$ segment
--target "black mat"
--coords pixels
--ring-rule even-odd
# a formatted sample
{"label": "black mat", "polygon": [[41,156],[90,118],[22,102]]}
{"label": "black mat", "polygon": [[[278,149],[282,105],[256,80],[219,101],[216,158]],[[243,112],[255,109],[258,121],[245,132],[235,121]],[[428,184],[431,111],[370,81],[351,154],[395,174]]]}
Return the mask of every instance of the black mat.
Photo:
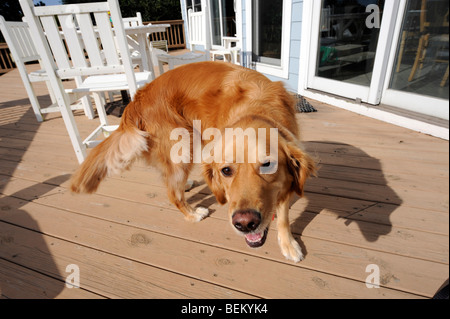
{"label": "black mat", "polygon": [[296,111],[300,113],[317,112],[317,110],[302,96],[298,94],[296,96],[297,103],[296,101]]}

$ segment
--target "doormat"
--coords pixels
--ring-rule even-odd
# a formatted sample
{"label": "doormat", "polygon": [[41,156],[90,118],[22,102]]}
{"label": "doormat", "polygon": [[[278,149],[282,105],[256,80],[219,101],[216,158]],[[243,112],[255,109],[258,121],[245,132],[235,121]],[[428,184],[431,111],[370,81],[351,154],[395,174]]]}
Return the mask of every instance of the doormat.
{"label": "doormat", "polygon": [[317,112],[317,111],[304,97],[299,94],[296,94],[296,111],[300,113]]}

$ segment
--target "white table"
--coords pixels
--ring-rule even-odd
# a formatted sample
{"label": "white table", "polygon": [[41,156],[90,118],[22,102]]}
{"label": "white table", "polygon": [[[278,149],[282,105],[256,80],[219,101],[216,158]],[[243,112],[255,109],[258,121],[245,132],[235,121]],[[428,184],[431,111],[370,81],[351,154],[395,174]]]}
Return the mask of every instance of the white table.
{"label": "white table", "polygon": [[125,32],[129,37],[128,41],[130,45],[137,51],[141,54],[142,64],[141,68],[145,71],[151,71],[153,79],[155,78],[155,73],[153,68],[153,64],[151,58],[151,54],[149,44],[148,35],[152,33],[161,32],[165,32],[167,28],[169,28],[171,24],[146,24],[148,25],[125,27]]}

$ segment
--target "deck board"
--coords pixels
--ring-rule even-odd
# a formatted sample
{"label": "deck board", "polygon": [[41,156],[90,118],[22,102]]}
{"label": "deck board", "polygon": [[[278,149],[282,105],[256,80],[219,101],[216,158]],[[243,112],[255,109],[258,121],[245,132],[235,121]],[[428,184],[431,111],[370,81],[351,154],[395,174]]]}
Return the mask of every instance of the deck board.
{"label": "deck board", "polygon": [[[307,259],[297,264],[285,260],[281,254],[276,240],[276,223],[272,223],[266,244],[258,249],[249,249],[242,238],[236,235],[228,222],[227,207],[218,205],[196,168],[191,176],[197,183],[186,195],[191,204],[206,206],[213,212],[203,221],[194,225],[185,222],[181,214],[168,200],[165,187],[157,171],[139,162],[129,171],[107,179],[94,195],[72,195],[68,189],[70,176],[78,165],[61,117],[56,113],[46,115],[47,120],[41,124],[36,122],[16,70],[0,76],[0,132],[0,289],[2,298],[310,298],[430,298],[448,277],[449,215],[448,207],[449,151],[447,141],[414,132],[317,102],[311,101],[318,112],[297,114],[306,149],[320,162],[319,175],[307,182],[304,199],[293,198],[290,215],[292,231],[304,250]],[[72,263],[79,265],[81,272],[81,289],[71,289],[64,286],[65,266]],[[369,263],[379,265],[381,274],[379,290],[365,287],[366,267]],[[98,125],[97,120],[89,120],[77,110],[76,119],[81,136],[85,136]],[[42,102],[49,102],[44,85],[36,84]],[[121,119],[109,115],[110,122],[116,125]]]}

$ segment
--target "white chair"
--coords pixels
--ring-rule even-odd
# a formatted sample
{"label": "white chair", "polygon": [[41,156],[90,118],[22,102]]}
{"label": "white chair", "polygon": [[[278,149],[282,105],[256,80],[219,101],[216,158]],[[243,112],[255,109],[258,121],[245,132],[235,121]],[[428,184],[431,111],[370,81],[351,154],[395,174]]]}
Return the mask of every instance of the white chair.
{"label": "white chair", "polygon": [[203,11],[194,12],[191,8],[188,11],[188,31],[190,50],[193,51],[199,50],[210,51],[211,49],[210,36],[209,38],[210,31],[208,17],[208,15]]}
{"label": "white chair", "polygon": [[125,27],[130,27],[143,25],[143,23],[142,16],[140,12],[136,12],[136,17],[134,17],[122,18],[123,22]]}
{"label": "white chair", "polygon": [[222,38],[223,44],[223,48],[214,50],[211,51],[212,59],[214,61],[215,61],[217,56],[222,56],[223,60],[229,62],[236,64],[239,64],[238,58],[240,50],[240,49],[237,45],[233,47],[232,44],[233,43],[237,44],[239,40],[237,39],[239,38],[231,37],[224,37]]}
{"label": "white chair", "polygon": [[[55,101],[46,72],[42,69],[40,70],[29,72],[26,67],[25,63],[35,61],[39,61],[40,57],[33,43],[27,22],[5,21],[4,16],[0,16],[0,30],[4,36],[21,77],[35,115],[38,122],[44,121],[43,114],[53,112],[60,112],[59,108]],[[52,104],[46,107],[42,107],[39,102],[35,93],[32,83],[46,81],[49,92],[51,98]],[[92,106],[87,98],[79,103],[71,105],[71,110],[84,109],[87,116],[91,119],[94,117]]]}
{"label": "white chair", "polygon": [[[136,40],[129,36],[127,36],[127,40],[129,45],[131,59],[134,67],[141,66],[142,64],[142,59],[141,54],[138,50],[134,48],[139,47],[139,43]],[[122,18],[123,24],[125,28],[130,27],[140,26],[144,24],[143,23],[142,16],[140,12],[136,12],[136,17],[134,17]],[[108,93],[110,102],[113,102],[114,100],[113,96],[115,92],[111,91],[109,92]],[[116,43],[116,47],[118,47],[117,42]]]}
{"label": "white chair", "polygon": [[[42,60],[42,64],[47,73],[53,91],[79,162],[83,162],[86,156],[86,148],[95,146],[101,141],[95,140],[100,133],[113,131],[117,126],[108,126],[104,105],[103,92],[122,90],[129,90],[132,100],[138,88],[149,82],[151,78],[151,72],[141,72],[135,73],[133,69],[119,6],[117,0],[109,0],[105,2],[34,7],[32,0],[19,0],[21,6],[29,26],[37,50]],[[70,108],[70,98],[78,98],[87,94],[92,94],[97,108],[97,112],[100,119],[100,126],[95,130],[83,141],[81,140],[74,117]],[[66,90],[63,86],[62,79],[76,77],[82,77],[83,81],[75,88]],[[67,51],[61,39],[62,34],[66,40]],[[91,18],[91,13],[95,20],[95,28]],[[57,21],[62,29],[61,33]]]}
{"label": "white chair", "polygon": [[[142,66],[142,57],[140,51],[139,53],[140,46],[137,40],[129,36],[127,36],[127,40],[133,65],[136,66]],[[142,16],[140,12],[136,12],[136,17],[134,17],[122,18],[123,24],[125,28],[130,27],[140,26],[144,25],[143,23]]]}
{"label": "white chair", "polygon": [[169,65],[169,70],[173,69],[177,65],[185,64],[210,60],[210,46],[207,35],[208,31],[207,15],[203,12],[194,12],[191,8],[188,11],[188,25],[190,52],[174,56],[162,51],[158,49],[152,49],[152,56],[156,56],[157,58],[160,74],[164,73],[163,66],[165,63]]}
{"label": "white chair", "polygon": [[217,49],[213,51],[211,51],[212,61],[216,61],[218,56],[221,56],[224,61],[229,62],[235,63],[234,60],[234,56],[237,54],[235,54],[229,49],[223,48],[225,49]]}

